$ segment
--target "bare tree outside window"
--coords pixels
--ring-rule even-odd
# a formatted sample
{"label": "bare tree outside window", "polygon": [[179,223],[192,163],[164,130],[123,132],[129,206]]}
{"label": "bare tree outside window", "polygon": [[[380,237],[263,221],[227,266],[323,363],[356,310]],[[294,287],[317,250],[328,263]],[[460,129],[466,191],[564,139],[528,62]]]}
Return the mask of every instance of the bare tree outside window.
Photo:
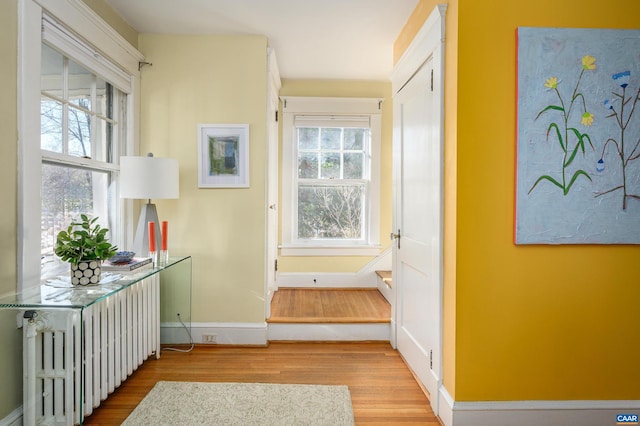
{"label": "bare tree outside window", "polygon": [[[99,164],[84,167],[72,161],[73,156],[105,162],[112,158],[109,152],[112,146],[113,106],[113,98],[117,89],[80,65],[65,57],[43,43],[42,47],[41,98],[41,148],[43,152],[43,162],[41,172],[41,249],[43,256],[53,255],[53,248],[57,234],[82,213],[100,217],[105,226],[109,226],[108,205],[109,188],[112,180],[111,171],[106,168],[102,171]],[[58,153],[57,157],[47,153]]]}
{"label": "bare tree outside window", "polygon": [[359,128],[323,128],[299,127],[298,135],[298,238],[319,240],[323,239],[350,240],[361,240],[365,238],[365,201],[368,182],[366,163],[365,165],[368,134],[369,129]]}

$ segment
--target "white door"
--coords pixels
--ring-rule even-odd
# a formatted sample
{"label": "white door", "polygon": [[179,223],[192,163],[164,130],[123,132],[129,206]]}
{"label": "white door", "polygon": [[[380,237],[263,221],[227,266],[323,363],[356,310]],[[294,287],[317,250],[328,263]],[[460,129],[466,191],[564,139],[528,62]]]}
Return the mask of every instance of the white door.
{"label": "white door", "polygon": [[397,348],[430,394],[431,405],[436,413],[438,393],[441,377],[441,262],[441,221],[442,199],[441,176],[442,151],[440,139],[440,93],[433,81],[438,78],[432,55],[394,97],[394,166],[395,174],[394,197],[394,231],[396,238],[393,253],[393,283],[396,290],[395,323],[395,335]]}

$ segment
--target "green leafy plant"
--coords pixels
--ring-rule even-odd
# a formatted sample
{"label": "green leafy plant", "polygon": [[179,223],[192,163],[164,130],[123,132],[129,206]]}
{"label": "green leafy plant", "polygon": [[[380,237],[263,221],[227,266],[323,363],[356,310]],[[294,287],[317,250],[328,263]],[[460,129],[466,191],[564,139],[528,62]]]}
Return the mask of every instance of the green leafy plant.
{"label": "green leafy plant", "polygon": [[[561,165],[561,175],[558,179],[548,175],[542,175],[537,179],[528,192],[530,194],[539,183],[546,180],[563,191],[563,195],[567,195],[578,177],[582,176],[592,182],[590,175],[583,169],[578,169],[570,176],[569,168],[575,159],[578,152],[585,154],[585,142],[588,142],[592,149],[595,149],[588,134],[580,132],[576,127],[572,127],[569,123],[574,107],[582,106],[582,111],[580,115],[580,123],[584,126],[592,126],[594,119],[593,114],[588,111],[583,94],[579,90],[579,86],[585,71],[596,70],[595,58],[586,54],[582,59],[582,65],[580,74],[568,103],[566,103],[558,89],[559,81],[557,77],[551,77],[546,80],[544,86],[556,94],[559,104],[548,105],[537,114],[536,120],[546,113],[550,112],[559,113],[560,124],[552,121],[547,128],[546,136],[548,141],[550,136],[554,135],[562,152]],[[572,139],[576,140],[572,145]]]}
{"label": "green leafy plant", "polygon": [[55,254],[65,261],[76,264],[81,261],[92,260],[105,260],[116,254],[117,247],[111,244],[106,238],[108,228],[103,228],[97,223],[98,217],[90,219],[87,215],[81,214],[81,221],[75,221],[71,223],[66,231],[62,231],[58,233],[54,250]]}

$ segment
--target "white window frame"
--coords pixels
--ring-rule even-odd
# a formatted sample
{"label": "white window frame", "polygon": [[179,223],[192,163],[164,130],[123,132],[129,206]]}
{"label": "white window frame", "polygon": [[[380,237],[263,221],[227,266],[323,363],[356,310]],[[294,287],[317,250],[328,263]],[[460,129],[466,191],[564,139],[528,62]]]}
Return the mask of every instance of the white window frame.
{"label": "white window frame", "polygon": [[[138,65],[145,57],[139,52],[80,0],[18,0],[19,25],[18,30],[18,198],[18,276],[17,291],[21,292],[40,285],[40,272],[41,202],[40,198],[41,172],[43,157],[40,147],[40,107],[41,95],[39,82],[41,77],[41,46],[45,36],[51,44],[63,43],[67,52],[75,50],[74,59],[83,58],[82,64],[92,71],[102,75],[127,95],[127,110],[126,129],[121,129],[125,136],[125,142],[116,155],[136,155],[138,144],[140,78]],[[131,200],[123,204],[119,229],[111,230],[116,240],[128,244],[132,240],[133,228],[133,206]],[[47,28],[43,31],[43,23]]]}
{"label": "white window frame", "polygon": [[[286,256],[374,256],[380,253],[379,235],[380,231],[380,158],[381,136],[381,98],[342,98],[320,97],[281,97],[283,107],[282,166],[282,237],[279,254]],[[353,117],[368,118],[370,133],[369,160],[370,177],[366,209],[367,228],[363,242],[331,240],[297,240],[297,152],[296,117],[313,116],[327,120],[333,119],[337,122]]]}

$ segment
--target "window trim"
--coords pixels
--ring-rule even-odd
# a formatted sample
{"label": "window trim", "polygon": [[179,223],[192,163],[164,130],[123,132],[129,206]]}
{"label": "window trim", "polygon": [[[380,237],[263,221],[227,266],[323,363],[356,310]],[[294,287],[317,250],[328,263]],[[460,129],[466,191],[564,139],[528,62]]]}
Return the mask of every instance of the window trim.
{"label": "window trim", "polygon": [[[283,107],[282,168],[282,208],[281,212],[282,228],[282,242],[279,247],[281,256],[374,256],[380,253],[380,179],[381,125],[381,98],[342,98],[320,97],[281,97]],[[298,115],[332,116],[336,121],[355,116],[368,116],[370,131],[370,179],[366,210],[368,226],[365,242],[360,244],[349,241],[342,242],[334,240],[327,241],[311,240],[302,242],[296,240],[296,211],[295,207],[296,193],[295,185],[297,169],[296,165],[295,122]]]}
{"label": "window trim", "polygon": [[[56,29],[67,29],[57,35],[71,35],[86,46],[98,46],[100,50],[96,62],[107,60],[118,65],[110,71],[128,77],[120,78],[115,83],[126,86],[120,89],[127,93],[127,128],[119,131],[126,132],[125,143],[121,149],[133,155],[137,153],[138,142],[140,77],[138,64],[145,57],[80,0],[20,0],[18,4],[18,173],[17,287],[18,292],[40,285],[40,228],[41,204],[40,187],[43,156],[40,147],[40,126],[33,124],[40,123],[40,85],[32,82],[40,81],[41,65],[41,45],[44,40],[43,27],[43,17],[58,24]],[[128,199],[124,204],[120,229],[116,230],[120,241],[131,242],[133,231],[133,203]]]}

